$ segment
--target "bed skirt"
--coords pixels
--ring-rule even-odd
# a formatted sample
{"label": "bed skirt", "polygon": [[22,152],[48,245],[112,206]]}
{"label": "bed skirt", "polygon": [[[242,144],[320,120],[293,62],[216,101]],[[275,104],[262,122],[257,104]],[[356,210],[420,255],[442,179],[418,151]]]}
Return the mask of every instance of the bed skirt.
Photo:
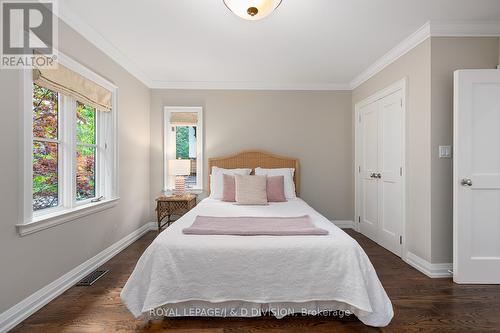
{"label": "bed skirt", "polygon": [[154,308],[143,316],[150,318],[173,317],[257,317],[267,315],[273,316],[278,319],[293,315],[310,316],[332,316],[341,319],[346,317],[359,316],[364,316],[363,312],[343,302],[327,301],[291,302],[267,303],[258,303],[242,301],[230,301],[215,303],[204,301],[187,301]]}

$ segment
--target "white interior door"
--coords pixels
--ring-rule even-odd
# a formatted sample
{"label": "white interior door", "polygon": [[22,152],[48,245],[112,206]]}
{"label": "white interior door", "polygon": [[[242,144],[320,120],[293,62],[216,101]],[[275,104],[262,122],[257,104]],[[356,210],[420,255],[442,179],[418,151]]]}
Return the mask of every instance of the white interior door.
{"label": "white interior door", "polygon": [[500,283],[500,70],[463,70],[455,72],[454,142],[455,151],[454,166],[454,282],[459,283]]}
{"label": "white interior door", "polygon": [[378,199],[379,194],[377,177],[373,176],[378,172],[379,163],[378,159],[379,155],[378,149],[379,123],[378,103],[374,103],[365,106],[360,110],[361,124],[361,165],[360,172],[361,202],[360,225],[360,232],[375,241],[378,239],[378,220],[379,216]]}
{"label": "white interior door", "polygon": [[403,88],[393,89],[359,108],[358,133],[359,143],[357,147],[359,166],[358,186],[359,194],[358,198],[359,226],[360,232],[387,249],[399,256],[402,256],[402,243],[403,207],[404,199],[402,170],[404,158],[404,139]]}
{"label": "white interior door", "polygon": [[379,105],[380,130],[379,139],[379,149],[380,153],[379,164],[379,168],[381,175],[378,180],[379,190],[379,224],[378,243],[399,256],[401,256],[401,238],[403,216],[402,215],[402,173],[403,145],[404,141],[403,132],[402,91],[398,90],[380,100]]}

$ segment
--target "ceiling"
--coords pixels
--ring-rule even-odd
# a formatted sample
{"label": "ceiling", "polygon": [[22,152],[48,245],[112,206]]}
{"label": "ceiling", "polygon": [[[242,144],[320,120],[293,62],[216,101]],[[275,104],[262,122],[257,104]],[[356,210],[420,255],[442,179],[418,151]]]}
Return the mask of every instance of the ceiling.
{"label": "ceiling", "polygon": [[261,21],[246,21],[231,13],[220,0],[65,0],[60,2],[60,16],[90,40],[97,43],[133,74],[151,87],[203,88],[231,87],[301,89],[340,89],[349,87],[352,80],[429,20],[448,21],[453,20],[500,21],[500,0],[284,0],[275,12]]}

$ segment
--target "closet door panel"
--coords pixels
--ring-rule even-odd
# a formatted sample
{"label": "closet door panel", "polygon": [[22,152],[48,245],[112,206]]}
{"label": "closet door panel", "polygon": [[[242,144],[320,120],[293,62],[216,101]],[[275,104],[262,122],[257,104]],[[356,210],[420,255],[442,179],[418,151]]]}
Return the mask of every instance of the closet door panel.
{"label": "closet door panel", "polygon": [[403,131],[402,92],[400,90],[381,99],[379,112],[380,124],[379,147],[379,168],[381,176],[378,181],[379,189],[379,223],[378,240],[379,244],[401,257],[401,247],[400,240],[402,221],[402,170],[403,144],[404,140]]}
{"label": "closet door panel", "polygon": [[372,176],[377,172],[379,163],[378,140],[379,132],[378,103],[365,106],[360,112],[362,133],[361,138],[361,202],[360,230],[363,234],[375,241],[377,240],[378,220],[379,213],[378,208],[378,184],[377,179]]}

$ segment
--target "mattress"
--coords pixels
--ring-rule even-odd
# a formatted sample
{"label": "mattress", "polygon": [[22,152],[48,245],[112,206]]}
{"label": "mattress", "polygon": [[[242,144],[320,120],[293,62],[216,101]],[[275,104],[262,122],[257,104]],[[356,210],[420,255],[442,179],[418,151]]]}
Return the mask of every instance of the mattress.
{"label": "mattress", "polygon": [[[280,318],[292,313],[313,314],[324,311],[342,311],[355,314],[365,325],[385,327],[393,317],[392,305],[368,257],[356,241],[312,208],[304,201],[298,198],[282,203],[272,203],[267,206],[243,206],[208,198],[202,201],[193,209],[157,236],[141,257],[121,293],[121,299],[134,316],[212,316],[223,317],[228,316],[251,317],[258,316],[265,312]],[[212,216],[239,216],[286,217],[309,215],[316,227],[328,230],[328,235],[320,236],[243,236],[221,235],[188,235],[182,233],[182,229],[189,227],[197,215]]]}

